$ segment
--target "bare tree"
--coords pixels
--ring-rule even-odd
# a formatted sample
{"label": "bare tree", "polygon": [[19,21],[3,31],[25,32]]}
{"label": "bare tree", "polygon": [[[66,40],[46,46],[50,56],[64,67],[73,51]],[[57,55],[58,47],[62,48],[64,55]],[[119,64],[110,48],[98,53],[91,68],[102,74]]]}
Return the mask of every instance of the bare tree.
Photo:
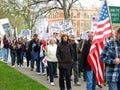
{"label": "bare tree", "polygon": [[[47,7],[49,8],[44,9],[43,13],[50,12],[51,10],[58,9],[63,10],[64,14],[64,17],[65,19],[70,18],[70,9],[72,8],[73,4],[77,2],[79,0],[33,0],[33,4],[38,4],[42,2],[46,2],[48,4],[51,2],[53,2],[53,4],[49,6]],[[42,13],[41,12],[41,14],[42,14]]]}
{"label": "bare tree", "polygon": [[[65,19],[70,18],[70,10],[73,5],[77,0],[1,0],[2,3],[0,5],[4,3],[4,5],[3,5],[5,9],[4,8],[4,12],[8,15],[8,14],[13,17],[14,15],[15,19],[15,25],[11,25],[15,27],[14,28],[16,27],[16,22],[17,24],[20,18],[23,24],[24,23],[25,26],[27,26],[27,28],[32,30],[38,17],[42,15],[43,16],[47,15],[51,10],[53,10],[58,9],[63,10],[64,14],[64,17]],[[1,9],[2,11],[2,6]]]}

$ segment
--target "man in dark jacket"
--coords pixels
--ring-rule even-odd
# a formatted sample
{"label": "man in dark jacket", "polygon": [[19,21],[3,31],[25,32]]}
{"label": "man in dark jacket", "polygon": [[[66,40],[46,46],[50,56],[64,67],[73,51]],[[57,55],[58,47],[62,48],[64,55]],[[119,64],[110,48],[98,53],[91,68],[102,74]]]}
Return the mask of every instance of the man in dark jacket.
{"label": "man in dark jacket", "polygon": [[31,54],[31,71],[33,71],[34,65],[34,61],[37,60],[38,60],[39,52],[38,54],[39,50],[39,42],[38,35],[36,34],[34,34],[33,38],[30,42],[29,47]]}
{"label": "man in dark jacket", "polygon": [[88,39],[89,37],[88,41],[85,41],[83,49],[81,56],[84,62],[85,78],[86,78],[86,89],[89,90],[95,90],[96,82],[95,76],[93,71],[89,63],[87,58],[88,56],[91,45],[91,44],[93,37],[93,33],[91,32],[89,33],[88,34]]}
{"label": "man in dark jacket", "polygon": [[73,66],[71,69],[71,76],[72,74],[72,68],[74,71],[74,81],[75,85],[79,86],[80,85],[79,78],[79,73],[78,60],[78,51],[79,49],[75,41],[75,37],[76,36],[72,35],[70,37],[70,44],[72,45],[74,52],[74,58],[73,63],[74,61]]}

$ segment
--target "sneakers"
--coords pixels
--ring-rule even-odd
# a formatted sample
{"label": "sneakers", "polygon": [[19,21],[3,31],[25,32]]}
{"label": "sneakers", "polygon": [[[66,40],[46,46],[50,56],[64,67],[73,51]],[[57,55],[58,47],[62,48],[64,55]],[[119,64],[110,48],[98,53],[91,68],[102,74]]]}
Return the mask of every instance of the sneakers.
{"label": "sneakers", "polygon": [[74,84],[77,86],[80,86],[81,84],[82,83],[78,82]]}
{"label": "sneakers", "polygon": [[42,76],[45,76],[46,74],[47,73],[42,73]]}
{"label": "sneakers", "polygon": [[42,73],[38,72],[36,73],[39,75]]}
{"label": "sneakers", "polygon": [[54,86],[54,82],[51,82],[50,85],[53,86]]}
{"label": "sneakers", "polygon": [[15,66],[16,65],[12,65],[13,69]]}
{"label": "sneakers", "polygon": [[101,88],[102,88],[102,85],[97,84],[98,87]]}

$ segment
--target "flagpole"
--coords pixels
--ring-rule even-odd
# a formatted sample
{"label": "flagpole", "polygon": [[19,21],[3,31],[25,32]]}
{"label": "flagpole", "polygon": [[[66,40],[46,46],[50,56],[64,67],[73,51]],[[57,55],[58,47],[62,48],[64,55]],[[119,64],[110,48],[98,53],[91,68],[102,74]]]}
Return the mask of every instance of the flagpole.
{"label": "flagpole", "polygon": [[116,56],[116,58],[118,58],[118,54],[117,47],[115,40],[115,37],[114,36],[112,24],[111,17],[108,5],[107,4],[107,0],[105,0],[108,13],[109,19],[110,17],[110,22],[111,28],[113,39],[114,45]]}

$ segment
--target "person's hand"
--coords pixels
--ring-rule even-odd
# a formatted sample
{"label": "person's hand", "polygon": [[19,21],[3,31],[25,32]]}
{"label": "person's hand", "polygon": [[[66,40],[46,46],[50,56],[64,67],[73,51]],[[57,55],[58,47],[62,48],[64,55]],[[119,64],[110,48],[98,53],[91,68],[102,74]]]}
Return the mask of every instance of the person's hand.
{"label": "person's hand", "polygon": [[17,48],[16,47],[16,45],[13,45],[13,49]]}
{"label": "person's hand", "polygon": [[118,58],[117,58],[112,62],[115,64],[120,64],[120,59]]}

